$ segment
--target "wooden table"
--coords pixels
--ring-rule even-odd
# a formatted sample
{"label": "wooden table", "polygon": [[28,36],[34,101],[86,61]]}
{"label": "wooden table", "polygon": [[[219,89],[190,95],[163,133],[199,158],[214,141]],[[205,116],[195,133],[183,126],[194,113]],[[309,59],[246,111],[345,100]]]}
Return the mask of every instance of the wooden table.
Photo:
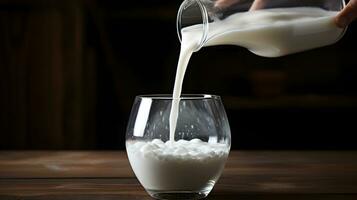
{"label": "wooden table", "polygon": [[[208,199],[264,200],[268,199],[281,200],[303,200],[357,199],[357,151],[344,151],[340,152],[326,151],[232,151],[223,174]],[[151,199],[138,182],[130,168],[125,152],[114,151],[0,151],[0,200],[8,199],[53,200],[71,199],[80,200],[84,199],[89,200],[126,200],[133,199],[140,200]]]}

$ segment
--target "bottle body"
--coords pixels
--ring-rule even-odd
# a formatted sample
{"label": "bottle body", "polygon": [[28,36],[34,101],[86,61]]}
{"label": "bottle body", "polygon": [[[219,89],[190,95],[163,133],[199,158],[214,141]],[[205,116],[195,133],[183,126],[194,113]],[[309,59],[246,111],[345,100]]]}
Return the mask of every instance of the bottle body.
{"label": "bottle body", "polygon": [[[344,6],[344,1],[333,0],[309,1],[297,3],[293,1],[283,0],[278,3],[272,4],[273,0],[238,1],[233,5],[223,8],[217,3],[223,0],[214,1],[186,0],[181,6],[178,16],[177,23],[179,38],[186,41],[197,42],[196,51],[204,46],[223,45],[236,45],[245,47],[257,55],[268,57],[276,57],[311,49],[332,44],[341,38],[345,30],[337,27],[334,22],[334,18],[337,14]],[[260,2],[259,6],[255,2]]]}

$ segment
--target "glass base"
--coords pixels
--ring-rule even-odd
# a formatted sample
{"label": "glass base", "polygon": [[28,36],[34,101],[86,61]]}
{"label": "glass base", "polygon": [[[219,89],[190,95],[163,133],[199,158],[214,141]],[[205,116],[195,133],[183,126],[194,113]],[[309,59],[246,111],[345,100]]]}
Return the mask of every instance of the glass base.
{"label": "glass base", "polygon": [[148,190],[149,195],[156,199],[167,200],[189,200],[193,200],[202,199],[206,197],[209,193],[209,191],[206,192],[204,191],[197,192],[193,191],[158,191]]}

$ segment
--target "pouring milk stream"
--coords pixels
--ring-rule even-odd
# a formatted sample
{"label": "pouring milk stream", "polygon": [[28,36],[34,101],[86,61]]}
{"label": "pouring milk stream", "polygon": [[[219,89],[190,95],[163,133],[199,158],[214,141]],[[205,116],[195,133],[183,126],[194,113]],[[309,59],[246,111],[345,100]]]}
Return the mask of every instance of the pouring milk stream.
{"label": "pouring milk stream", "polygon": [[[294,7],[290,8],[279,8],[258,10],[233,14],[225,19],[209,23],[209,30],[205,44],[202,46],[225,45],[238,45],[246,48],[254,54],[265,57],[277,57],[324,46],[332,44],[336,42],[343,35],[344,29],[338,28],[334,23],[334,18],[338,12],[330,11],[315,7]],[[203,24],[199,24],[183,28],[181,31],[182,37],[180,54],[177,68],[173,94],[173,98],[169,121],[170,127],[170,142],[174,142],[176,125],[179,114],[179,105],[184,77],[190,58],[193,52],[199,49],[202,35]]]}

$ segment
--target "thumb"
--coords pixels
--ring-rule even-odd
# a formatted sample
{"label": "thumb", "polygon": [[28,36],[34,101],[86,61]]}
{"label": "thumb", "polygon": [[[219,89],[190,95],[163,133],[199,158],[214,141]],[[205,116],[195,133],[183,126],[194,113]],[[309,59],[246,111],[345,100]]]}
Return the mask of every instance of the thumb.
{"label": "thumb", "polygon": [[357,18],[357,0],[350,0],[350,1],[344,9],[336,16],[335,21],[337,25],[338,26],[342,28],[346,27],[347,26],[354,20]]}

